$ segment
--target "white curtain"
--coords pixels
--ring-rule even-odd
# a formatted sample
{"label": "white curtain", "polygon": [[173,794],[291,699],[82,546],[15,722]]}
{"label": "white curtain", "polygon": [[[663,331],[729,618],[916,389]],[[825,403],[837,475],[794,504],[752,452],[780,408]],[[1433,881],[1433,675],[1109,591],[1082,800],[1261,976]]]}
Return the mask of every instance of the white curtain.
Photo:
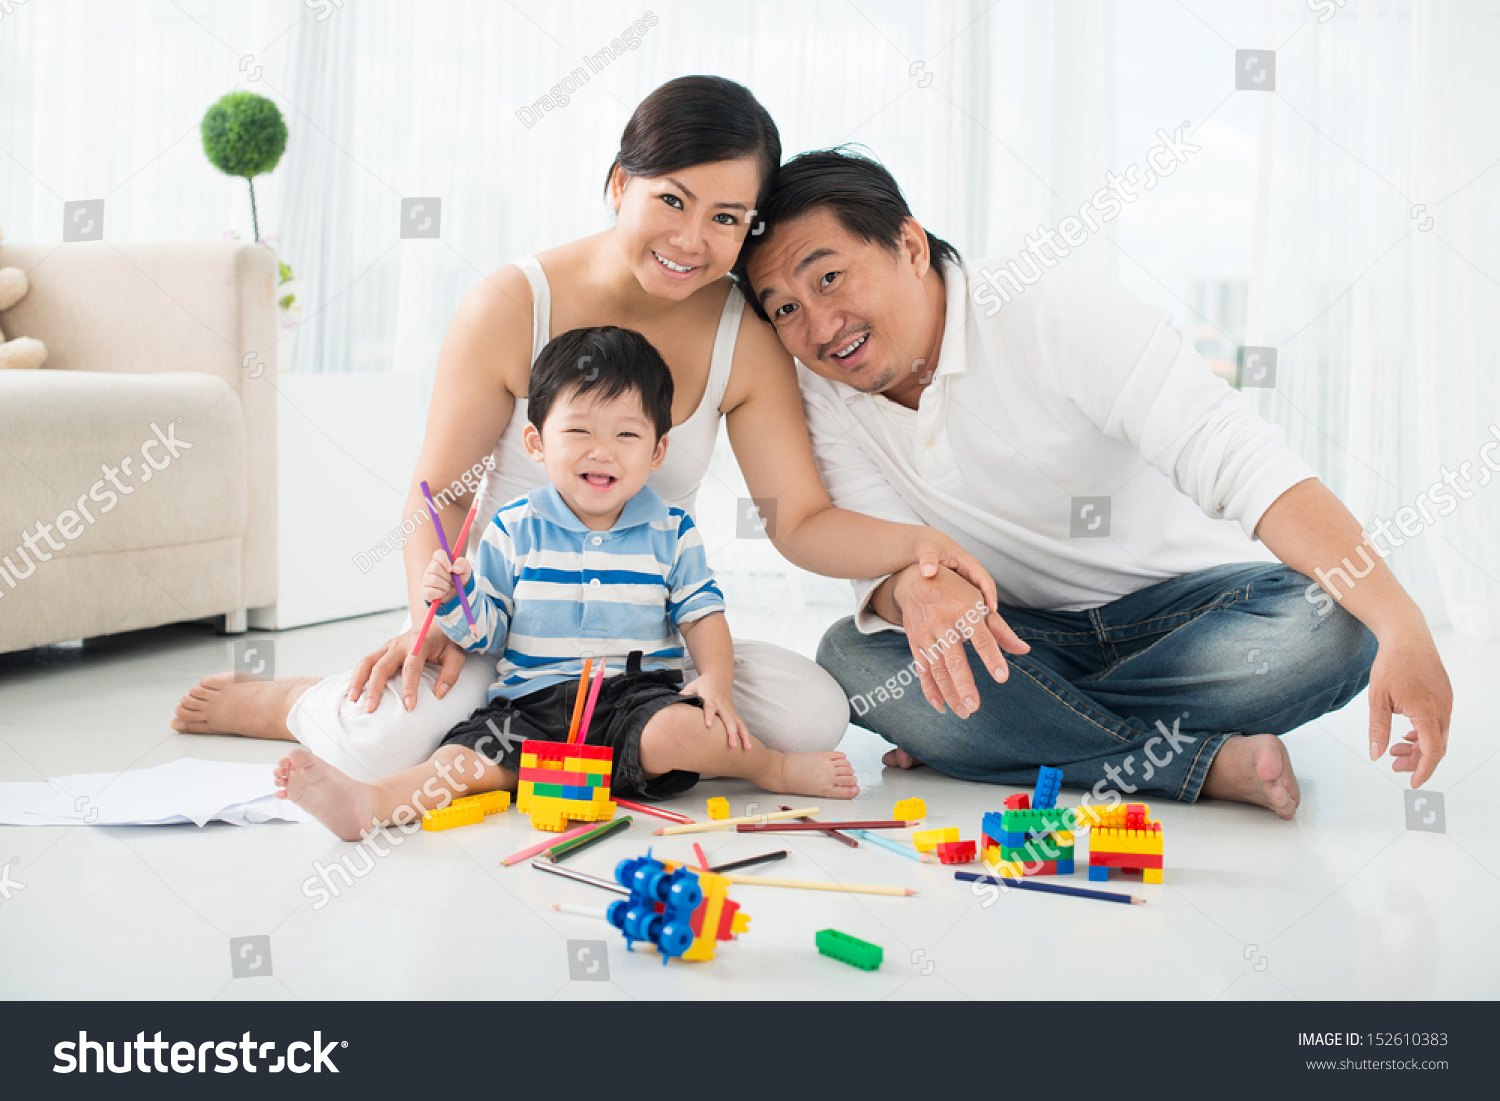
{"label": "white curtain", "polygon": [[[1276,389],[1249,391],[1367,527],[1404,516],[1411,537],[1398,526],[1390,563],[1433,620],[1479,638],[1500,637],[1500,492],[1500,471],[1486,471],[1480,454],[1500,418],[1500,378],[1491,362],[1500,329],[1500,88],[1493,71],[1500,48],[1500,6],[1492,2],[1353,2],[1320,24],[1305,5],[1287,0],[1270,8],[1266,38],[1286,44],[1278,51],[1275,95],[1264,96],[1258,254],[1252,285],[1248,343],[1278,348]],[[1500,450],[1486,453],[1500,466]]]}

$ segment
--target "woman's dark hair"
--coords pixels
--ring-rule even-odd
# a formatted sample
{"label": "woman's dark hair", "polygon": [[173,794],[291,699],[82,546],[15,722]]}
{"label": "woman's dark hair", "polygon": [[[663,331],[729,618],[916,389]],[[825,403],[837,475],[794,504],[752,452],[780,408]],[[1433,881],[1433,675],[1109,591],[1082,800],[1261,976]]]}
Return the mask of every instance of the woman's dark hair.
{"label": "woman's dark hair", "polygon": [[[876,161],[844,146],[802,153],[780,168],[769,191],[759,203],[759,223],[746,238],[732,273],[759,316],[769,321],[747,277],[751,256],[769,240],[776,224],[789,221],[818,208],[828,208],[847,232],[869,242],[877,243],[895,255],[899,250],[902,226],[913,215],[892,174]],[[928,231],[927,240],[934,268],[941,261],[959,263],[960,255],[954,246]]]}
{"label": "woman's dark hair", "polygon": [[779,132],[767,111],[747,88],[723,77],[698,75],[675,78],[654,90],[637,107],[622,132],[619,150],[604,181],[606,196],[615,167],[622,167],[628,176],[659,177],[694,166],[749,157],[757,160],[760,171],[758,202],[770,185],[782,158]]}
{"label": "woman's dark hair", "polygon": [[528,394],[528,419],[540,432],[558,396],[569,393],[584,394],[595,393],[607,401],[633,391],[638,394],[647,418],[652,422],[658,440],[671,429],[674,385],[670,370],[654,346],[637,331],[611,326],[570,329],[547,342],[532,366]]}

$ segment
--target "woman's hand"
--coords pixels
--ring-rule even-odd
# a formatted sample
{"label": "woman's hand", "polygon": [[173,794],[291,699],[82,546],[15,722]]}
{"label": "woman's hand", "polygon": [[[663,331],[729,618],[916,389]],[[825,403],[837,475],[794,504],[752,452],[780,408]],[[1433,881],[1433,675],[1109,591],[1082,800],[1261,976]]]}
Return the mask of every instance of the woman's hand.
{"label": "woman's hand", "polygon": [[419,655],[411,652],[420,626],[416,626],[389,641],[362,659],[352,674],[349,689],[349,701],[358,700],[363,691],[367,697],[366,713],[376,711],[388,680],[399,670],[401,674],[403,706],[408,712],[415,707],[421,675],[425,662],[440,663],[441,668],[434,690],[436,698],[442,699],[456,682],[464,666],[466,652],[439,629],[429,630]]}
{"label": "woman's hand", "polygon": [[939,567],[944,567],[956,573],[978,590],[988,611],[995,611],[998,601],[994,581],[979,561],[954,540],[943,532],[929,528],[917,539],[914,563],[924,578],[931,579],[938,577]]}

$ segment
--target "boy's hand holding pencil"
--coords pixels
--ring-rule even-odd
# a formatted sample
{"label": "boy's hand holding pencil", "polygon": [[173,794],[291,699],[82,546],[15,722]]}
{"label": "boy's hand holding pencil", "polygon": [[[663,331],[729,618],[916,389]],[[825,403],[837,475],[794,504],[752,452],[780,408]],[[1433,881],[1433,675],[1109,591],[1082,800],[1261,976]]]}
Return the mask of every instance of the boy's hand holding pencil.
{"label": "boy's hand holding pencil", "polygon": [[453,579],[466,586],[471,574],[471,567],[467,559],[461,556],[452,562],[442,549],[436,550],[423,578],[421,593],[423,599],[432,605],[438,605],[452,599],[458,592]]}

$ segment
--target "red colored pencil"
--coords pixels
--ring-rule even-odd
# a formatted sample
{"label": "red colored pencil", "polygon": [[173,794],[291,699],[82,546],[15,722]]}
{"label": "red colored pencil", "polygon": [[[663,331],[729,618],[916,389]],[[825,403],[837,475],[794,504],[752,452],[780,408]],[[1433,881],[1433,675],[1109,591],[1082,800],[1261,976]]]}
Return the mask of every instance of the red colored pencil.
{"label": "red colored pencil", "polygon": [[704,853],[699,843],[694,843],[692,847],[699,863],[700,868],[705,871],[709,870],[709,864]]}
{"label": "red colored pencil", "polygon": [[[428,611],[411,652],[419,654],[435,616],[438,603],[433,603],[428,606]],[[456,540],[454,546],[459,548],[459,556],[463,556],[463,549],[477,512],[477,501],[471,508]]]}
{"label": "red colored pencil", "polygon": [[662,818],[678,824],[695,824],[695,820],[686,815],[655,806],[621,799],[613,800],[620,808]]}
{"label": "red colored pencil", "polygon": [[[828,836],[845,844],[850,847],[859,847],[859,841],[849,835],[832,828],[823,828],[822,831]],[[797,821],[805,823],[812,823],[818,821],[810,816],[800,816]],[[782,805],[779,809],[783,811],[792,810],[789,806]]]}
{"label": "red colored pencil", "polygon": [[825,822],[815,820],[808,822],[781,822],[740,824],[735,827],[737,832],[777,832],[800,831],[824,831],[840,829],[903,829],[922,824],[920,820],[911,821],[899,820],[875,821],[847,821]]}

